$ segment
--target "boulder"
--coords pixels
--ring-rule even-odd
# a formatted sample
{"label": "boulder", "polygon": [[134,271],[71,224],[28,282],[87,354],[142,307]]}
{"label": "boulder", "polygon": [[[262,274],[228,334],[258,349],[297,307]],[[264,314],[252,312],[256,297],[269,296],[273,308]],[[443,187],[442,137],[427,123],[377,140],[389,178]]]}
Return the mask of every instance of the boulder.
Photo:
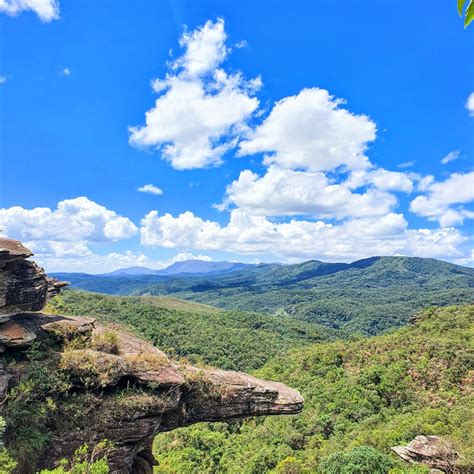
{"label": "boulder", "polygon": [[36,334],[23,325],[19,324],[15,321],[10,320],[0,325],[0,344],[6,347],[17,348],[23,348],[29,346],[36,338]]}
{"label": "boulder", "polygon": [[437,436],[427,436],[421,435],[416,437],[406,446],[398,446],[392,447],[393,451],[404,460],[409,463],[421,463],[433,469],[437,469],[443,472],[454,472],[459,455],[447,440]]}

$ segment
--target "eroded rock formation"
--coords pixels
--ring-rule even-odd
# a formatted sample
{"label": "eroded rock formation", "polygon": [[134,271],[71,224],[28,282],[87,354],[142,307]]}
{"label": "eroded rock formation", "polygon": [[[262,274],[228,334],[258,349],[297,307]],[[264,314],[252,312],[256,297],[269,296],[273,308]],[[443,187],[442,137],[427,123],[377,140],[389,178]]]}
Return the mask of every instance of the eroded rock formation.
{"label": "eroded rock formation", "polygon": [[53,278],[48,278],[43,269],[27,258],[33,255],[31,251],[22,245],[19,241],[0,238],[0,322],[8,320],[10,314],[15,314],[21,311],[38,311],[43,308],[48,298],[56,295],[67,283],[59,281]]}
{"label": "eroded rock formation", "polygon": [[421,463],[435,470],[448,473],[452,473],[456,472],[456,465],[459,455],[453,448],[448,441],[437,436],[425,436],[421,435],[416,437],[406,446],[396,446],[391,449],[404,460],[411,464]]}
{"label": "eroded rock formation", "polygon": [[[70,317],[31,312],[41,309],[49,296],[58,292],[63,284],[47,278],[41,268],[25,259],[31,255],[30,251],[16,241],[3,241],[0,245],[1,314],[8,315],[0,325],[0,341],[4,351],[4,362],[0,361],[0,399],[7,402],[1,405],[7,419],[9,406],[8,393],[28,371],[30,359],[21,357],[22,352],[35,341],[47,348],[50,359],[34,363],[46,366],[48,373],[61,380],[63,392],[57,398],[55,411],[47,419],[45,427],[50,434],[50,439],[36,461],[36,468],[53,467],[60,458],[71,458],[76,449],[86,443],[91,447],[104,439],[110,440],[114,446],[107,456],[113,473],[152,473],[154,461],[151,450],[153,439],[157,433],[203,421],[219,421],[258,415],[296,414],[303,408],[303,400],[298,392],[279,383],[261,380],[243,373],[209,368],[198,368],[171,360],[156,347],[128,333],[118,330],[113,331],[96,323],[92,317]],[[17,354],[15,364],[6,364],[7,355]],[[15,426],[10,426],[10,431],[14,437]]]}

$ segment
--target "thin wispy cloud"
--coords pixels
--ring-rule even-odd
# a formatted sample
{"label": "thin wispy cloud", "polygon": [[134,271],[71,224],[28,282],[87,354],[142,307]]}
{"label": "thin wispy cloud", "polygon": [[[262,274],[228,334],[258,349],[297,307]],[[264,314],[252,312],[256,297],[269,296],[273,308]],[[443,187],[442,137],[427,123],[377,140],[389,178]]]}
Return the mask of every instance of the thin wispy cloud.
{"label": "thin wispy cloud", "polygon": [[408,168],[409,168],[415,165],[416,162],[414,161],[410,161],[406,162],[403,162],[398,164],[397,167],[401,169]]}
{"label": "thin wispy cloud", "polygon": [[63,76],[67,77],[71,75],[71,71],[70,68],[66,67],[65,67],[61,69],[59,73],[62,77]]}
{"label": "thin wispy cloud", "polygon": [[460,158],[460,150],[454,150],[456,151],[452,151],[445,156],[440,160],[441,164],[446,164],[450,162],[454,161]]}
{"label": "thin wispy cloud", "polygon": [[245,40],[241,40],[234,45],[236,49],[241,49],[245,48],[249,46],[249,43]]}
{"label": "thin wispy cloud", "polygon": [[147,184],[142,186],[137,189],[138,192],[146,193],[156,195],[161,195],[163,194],[163,190],[157,186],[156,186],[152,184]]}

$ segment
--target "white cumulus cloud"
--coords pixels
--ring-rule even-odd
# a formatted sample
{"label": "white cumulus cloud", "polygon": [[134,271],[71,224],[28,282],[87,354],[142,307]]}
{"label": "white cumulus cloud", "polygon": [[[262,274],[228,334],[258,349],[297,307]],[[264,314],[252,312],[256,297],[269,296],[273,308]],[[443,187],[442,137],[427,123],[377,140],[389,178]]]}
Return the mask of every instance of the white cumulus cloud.
{"label": "white cumulus cloud", "polygon": [[275,104],[268,117],[240,145],[239,155],[247,155],[261,152],[265,154],[264,164],[276,164],[280,167],[294,169],[300,168],[315,171],[328,171],[343,166],[349,169],[366,169],[370,164],[365,152],[369,143],[376,138],[376,124],[365,115],[356,115],[341,107],[344,101],[331,96],[327,90],[315,88],[303,89],[299,94],[282,99]]}
{"label": "white cumulus cloud", "polygon": [[59,2],[56,0],[0,0],[0,11],[12,16],[17,15],[23,11],[32,11],[37,14],[41,21],[48,22],[59,18]]}
{"label": "white cumulus cloud", "polygon": [[396,191],[408,193],[412,192],[414,187],[412,176],[406,173],[390,171],[379,167],[378,169],[353,171],[350,176],[347,182],[348,187],[356,189],[362,186],[373,186],[373,187],[383,191]]}
{"label": "white cumulus cloud", "polygon": [[438,220],[442,226],[450,226],[462,223],[465,218],[474,218],[474,213],[463,206],[474,201],[474,172],[467,173],[453,173],[444,182],[435,182],[432,176],[425,182],[423,188],[426,193],[425,195],[418,196],[410,203],[410,210],[419,215],[426,217],[431,220]]}
{"label": "white cumulus cloud", "polygon": [[159,95],[154,106],[146,113],[144,126],[130,127],[129,142],[136,147],[152,149],[160,152],[163,159],[168,160],[175,169],[194,169],[220,164],[225,153],[236,145],[239,138],[247,128],[246,122],[257,109],[260,102],[253,95],[261,85],[260,79],[246,80],[240,72],[228,73],[220,67],[227,56],[229,51],[226,45],[227,36],[224,29],[224,21],[219,19],[215,22],[208,21],[204,26],[190,33],[185,33],[179,43],[185,50],[183,55],[170,64],[170,70],[164,79],[157,79],[152,82],[152,87]]}
{"label": "white cumulus cloud", "polygon": [[97,242],[114,241],[130,237],[137,233],[137,227],[130,219],[119,215],[115,212],[104,207],[85,197],[60,201],[54,210],[47,207],[28,209],[18,206],[0,209],[0,230],[9,237],[25,241],[39,241],[78,242],[82,241]]}
{"label": "white cumulus cloud", "polygon": [[296,171],[270,166],[266,174],[261,177],[249,170],[243,170],[240,174],[239,178],[227,187],[225,200],[221,209],[225,208],[232,204],[253,214],[267,216],[302,215],[306,214],[315,216],[319,218],[333,218],[340,219],[348,217],[358,217],[388,214],[395,205],[397,201],[394,196],[378,189],[370,189],[363,193],[353,193],[346,184],[333,184],[322,172]]}
{"label": "white cumulus cloud", "polygon": [[455,228],[425,229],[408,229],[407,223],[401,214],[390,213],[381,217],[371,217],[355,219],[336,225],[318,221],[301,220],[293,219],[287,222],[275,222],[263,216],[256,216],[239,209],[231,212],[230,221],[225,225],[202,219],[188,211],[175,217],[169,214],[161,216],[155,211],[150,212],[141,222],[141,238],[144,245],[156,247],[179,248],[206,250],[223,250],[241,253],[270,255],[283,260],[298,258],[304,259],[315,258],[330,260],[348,261],[375,255],[401,255],[446,258],[461,258],[463,254],[458,247],[467,239]]}

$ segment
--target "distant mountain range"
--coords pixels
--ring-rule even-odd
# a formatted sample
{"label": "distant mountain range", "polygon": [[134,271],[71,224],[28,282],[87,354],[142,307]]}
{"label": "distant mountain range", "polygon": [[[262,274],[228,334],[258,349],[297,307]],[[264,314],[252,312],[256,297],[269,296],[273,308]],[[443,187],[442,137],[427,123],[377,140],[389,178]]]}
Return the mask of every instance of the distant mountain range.
{"label": "distant mountain range", "polygon": [[121,277],[147,275],[170,276],[179,275],[204,275],[212,273],[228,273],[244,269],[253,265],[237,262],[225,262],[227,261],[218,262],[195,259],[176,262],[164,269],[157,270],[145,267],[140,267],[134,266],[116,270],[112,272],[98,275],[96,276],[115,277]]}
{"label": "distant mountain range", "polygon": [[155,275],[160,271],[145,267],[132,266],[126,268],[120,269],[107,273],[97,275],[95,276],[114,277],[130,276],[151,275]]}
{"label": "distant mountain range", "polygon": [[[58,278],[69,281],[72,287],[100,293],[119,295],[142,295],[171,296],[233,310],[253,311],[270,314],[281,314],[308,322],[316,323],[347,333],[359,332],[371,335],[405,324],[417,310],[430,306],[443,306],[451,304],[470,303],[474,301],[474,269],[460,266],[438,260],[413,257],[373,257],[350,263],[327,263],[315,260],[293,265],[270,264],[248,265],[223,262],[180,262],[156,274],[134,274],[103,276],[80,274],[55,274]],[[204,274],[204,269],[211,270]]]}
{"label": "distant mountain range", "polygon": [[196,260],[188,260],[175,263],[165,269],[159,271],[158,275],[168,276],[177,275],[195,275],[200,274],[202,275],[214,273],[229,273],[244,269],[252,266],[253,265],[236,262],[225,262],[227,261],[217,262],[201,260],[194,259]]}

